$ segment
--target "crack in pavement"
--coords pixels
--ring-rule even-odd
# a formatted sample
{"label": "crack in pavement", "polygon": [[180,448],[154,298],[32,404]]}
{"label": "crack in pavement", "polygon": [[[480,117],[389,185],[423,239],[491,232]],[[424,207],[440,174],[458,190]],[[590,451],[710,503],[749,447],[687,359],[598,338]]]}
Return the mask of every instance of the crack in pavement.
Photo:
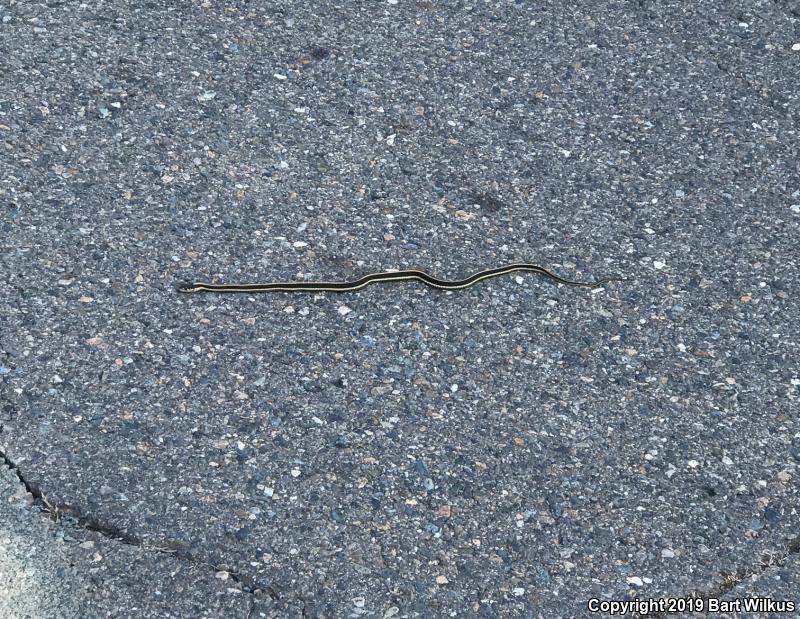
{"label": "crack in pavement", "polygon": [[34,499],[33,504],[55,522],[68,524],[75,528],[80,528],[97,533],[109,540],[139,548],[146,551],[173,556],[182,561],[195,565],[210,568],[217,572],[225,572],[232,582],[240,586],[242,591],[253,596],[263,592],[273,600],[280,600],[281,596],[272,585],[258,582],[247,575],[235,572],[222,562],[201,560],[185,550],[146,543],[141,539],[113,525],[105,523],[73,505],[51,502],[38,485],[28,481],[16,463],[11,460],[6,453],[0,450],[0,461],[13,471],[20,482]]}
{"label": "crack in pavement", "polygon": [[[759,561],[756,565],[739,568],[733,571],[722,570],[719,575],[720,580],[717,584],[705,590],[697,590],[686,594],[670,596],[676,598],[690,598],[697,599],[720,598],[748,578],[762,574],[771,567],[783,567],[791,555],[800,553],[800,537],[791,540],[784,548],[770,552],[763,552]],[[643,613],[634,613],[629,616],[633,619],[664,619],[675,613],[657,612]]]}

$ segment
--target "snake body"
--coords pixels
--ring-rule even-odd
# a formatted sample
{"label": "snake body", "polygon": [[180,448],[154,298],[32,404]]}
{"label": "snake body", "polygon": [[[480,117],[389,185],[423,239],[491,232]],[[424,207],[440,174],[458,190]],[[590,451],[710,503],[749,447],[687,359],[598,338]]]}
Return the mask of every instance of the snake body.
{"label": "snake body", "polygon": [[464,279],[451,281],[438,278],[420,270],[387,271],[372,273],[352,281],[294,281],[234,284],[215,284],[200,282],[182,284],[178,286],[178,291],[185,293],[207,292],[226,293],[293,292],[351,292],[359,290],[373,283],[418,280],[431,287],[446,290],[456,290],[466,288],[487,279],[516,272],[531,272],[543,275],[558,283],[570,286],[597,288],[610,281],[619,281],[614,278],[608,278],[593,282],[583,282],[568,280],[538,265],[527,263],[516,263],[477,272]]}

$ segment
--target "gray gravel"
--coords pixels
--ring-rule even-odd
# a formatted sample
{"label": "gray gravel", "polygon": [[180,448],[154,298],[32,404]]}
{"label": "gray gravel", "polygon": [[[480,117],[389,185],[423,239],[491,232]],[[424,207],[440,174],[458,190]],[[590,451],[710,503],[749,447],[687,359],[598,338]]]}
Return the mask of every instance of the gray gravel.
{"label": "gray gravel", "polygon": [[80,576],[70,563],[64,550],[63,533],[48,520],[40,517],[38,510],[31,510],[31,497],[13,470],[4,464],[0,464],[0,617],[11,619],[38,619],[42,617],[65,619],[80,617],[83,586]]}
{"label": "gray gravel", "polygon": [[[0,279],[0,452],[18,468],[40,506],[44,495],[58,510],[67,555],[86,584],[82,598],[95,616],[256,617],[584,617],[588,599],[706,595],[797,596],[800,349],[798,295],[800,204],[796,78],[800,49],[798,7],[793,2],[596,2],[366,3],[312,8],[301,2],[168,3],[0,4],[0,203],[3,209]],[[385,268],[423,268],[448,278],[517,260],[535,261],[573,279],[627,276],[598,290],[564,288],[531,275],[493,280],[454,294],[413,285],[375,286],[350,295],[217,296],[176,294],[178,282],[350,278]]]}

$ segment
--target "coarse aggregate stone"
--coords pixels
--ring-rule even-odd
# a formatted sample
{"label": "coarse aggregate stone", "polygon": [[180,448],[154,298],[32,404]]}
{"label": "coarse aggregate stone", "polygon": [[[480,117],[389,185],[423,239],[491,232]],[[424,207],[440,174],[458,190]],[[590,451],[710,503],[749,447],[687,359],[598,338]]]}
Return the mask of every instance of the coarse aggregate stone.
{"label": "coarse aggregate stone", "polygon": [[[4,3],[0,8],[0,204],[3,208],[0,316],[0,452],[62,513],[72,560],[90,583],[88,598],[98,616],[515,617],[585,616],[587,599],[680,596],[695,592],[796,596],[800,379],[797,238],[800,225],[796,75],[800,38],[796,6],[790,2],[397,2],[329,4],[153,1],[142,3]],[[421,268],[448,278],[517,260],[537,262],[569,278],[626,277],[596,290],[574,289],[528,275],[488,281],[456,293],[398,283],[344,295],[179,295],[177,282],[349,278],[388,268]]]}
{"label": "coarse aggregate stone", "polygon": [[47,616],[56,619],[78,619],[81,615],[81,594],[83,587],[80,576],[68,560],[59,531],[46,519],[40,518],[38,512],[30,509],[32,499],[12,468],[0,461],[0,617],[18,619],[36,619]]}

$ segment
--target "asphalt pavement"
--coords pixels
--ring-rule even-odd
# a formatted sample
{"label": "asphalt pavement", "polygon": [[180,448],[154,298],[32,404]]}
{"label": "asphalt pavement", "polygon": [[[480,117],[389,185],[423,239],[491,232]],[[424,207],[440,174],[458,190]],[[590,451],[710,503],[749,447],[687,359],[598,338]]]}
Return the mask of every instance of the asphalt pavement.
{"label": "asphalt pavement", "polygon": [[[800,617],[800,304],[799,4],[792,0],[361,2],[4,2],[0,7],[0,612],[3,617],[466,618],[610,617],[592,605],[651,599],[683,608],[625,607],[640,617]],[[593,289],[563,286],[535,274],[508,275],[450,293],[415,283],[377,284],[349,294],[180,294],[177,283],[353,279],[377,270],[417,268],[450,279],[520,260],[539,264],[569,279],[625,278]],[[714,600],[731,603],[725,612],[707,613]]]}

